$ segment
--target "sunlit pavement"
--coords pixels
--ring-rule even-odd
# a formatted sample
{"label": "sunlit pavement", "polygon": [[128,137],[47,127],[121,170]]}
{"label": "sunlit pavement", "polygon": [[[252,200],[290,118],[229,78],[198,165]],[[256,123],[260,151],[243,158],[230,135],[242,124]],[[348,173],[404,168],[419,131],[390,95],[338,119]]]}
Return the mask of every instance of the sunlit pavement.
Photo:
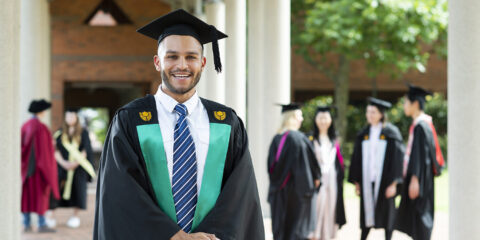
{"label": "sunlit pavement", "polygon": [[[92,239],[94,213],[95,191],[95,185],[93,182],[89,188],[87,211],[80,211],[81,225],[78,229],[71,229],[66,226],[66,222],[72,213],[72,209],[58,209],[55,213],[57,221],[57,233],[36,233],[34,228],[34,233],[22,234],[22,240],[87,240]],[[359,199],[355,198],[348,198],[345,200],[347,219],[347,224],[340,229],[337,236],[336,240],[353,240],[360,239],[359,216]],[[446,212],[438,211],[435,214],[435,222],[432,239],[439,240],[448,240],[448,215]],[[368,239],[375,240],[380,239],[378,240],[384,239],[384,230],[372,230]],[[265,218],[266,240],[272,240],[273,238],[271,232],[271,219]],[[408,236],[397,231],[395,231],[392,240],[406,240],[410,239]]]}

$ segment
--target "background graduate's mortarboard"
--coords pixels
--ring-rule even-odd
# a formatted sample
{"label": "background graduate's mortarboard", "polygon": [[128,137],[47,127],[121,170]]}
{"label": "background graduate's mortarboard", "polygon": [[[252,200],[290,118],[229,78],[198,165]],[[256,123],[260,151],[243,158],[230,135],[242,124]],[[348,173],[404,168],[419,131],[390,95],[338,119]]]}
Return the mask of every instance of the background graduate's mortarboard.
{"label": "background graduate's mortarboard", "polygon": [[71,112],[78,113],[80,109],[79,107],[67,107],[65,110],[65,112]]}
{"label": "background graduate's mortarboard", "polygon": [[432,95],[432,93],[420,87],[412,85],[413,84],[408,84],[408,88],[409,88],[408,92],[407,96],[408,94],[409,99],[413,100],[416,99],[421,98],[419,99],[425,100],[425,97],[428,95]]}
{"label": "background graduate's mortarboard", "polygon": [[51,103],[43,99],[39,99],[41,100],[33,100],[30,104],[28,111],[31,113],[38,113],[48,109],[51,107]]}
{"label": "background graduate's mortarboard", "polygon": [[278,105],[282,107],[282,108],[281,112],[283,113],[287,111],[289,111],[296,110],[301,108],[301,104],[295,103],[291,103],[289,104],[276,104]]}
{"label": "background graduate's mortarboard", "polygon": [[370,105],[372,105],[377,107],[380,111],[384,111],[392,107],[392,104],[389,102],[379,99],[372,97],[368,97],[370,98],[367,98],[369,106]]}
{"label": "background graduate's mortarboard", "polygon": [[211,42],[214,59],[215,70],[220,73],[222,69],[218,45],[218,40],[228,37],[227,35],[219,31],[212,25],[210,25],[201,20],[182,9],[178,9],[156,19],[144,26],[136,30],[140,33],[158,41],[158,45],[165,37],[172,35],[186,35],[191,36],[198,40],[203,45]]}
{"label": "background graduate's mortarboard", "polygon": [[316,109],[317,114],[319,112],[329,112],[331,113],[335,108],[335,106],[318,106]]}

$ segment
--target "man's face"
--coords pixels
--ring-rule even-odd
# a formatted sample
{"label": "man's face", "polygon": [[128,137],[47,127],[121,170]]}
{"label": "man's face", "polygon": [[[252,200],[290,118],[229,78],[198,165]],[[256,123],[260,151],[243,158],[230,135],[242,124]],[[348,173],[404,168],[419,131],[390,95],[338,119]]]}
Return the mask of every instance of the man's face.
{"label": "man's face", "polygon": [[[405,115],[409,117],[412,116],[413,112],[415,108],[415,106],[416,100],[415,102],[411,102],[408,97],[405,96],[404,99],[404,111]],[[418,105],[418,102],[417,103]]]}
{"label": "man's face", "polygon": [[366,109],[366,118],[368,123],[372,125],[377,125],[381,120],[383,116],[379,109],[375,106],[371,105],[368,105]]}
{"label": "man's face", "polygon": [[295,116],[297,121],[297,125],[296,127],[297,131],[301,126],[303,121],[304,120],[302,111],[300,109],[296,109],[298,110],[295,110]]}
{"label": "man's face", "polygon": [[77,122],[78,118],[76,113],[75,112],[71,112],[67,111],[65,114],[65,122],[66,122],[68,126],[75,126],[75,125]]}
{"label": "man's face", "polygon": [[207,60],[203,57],[201,44],[194,38],[190,36],[172,35],[165,38],[160,44],[158,50],[158,54],[154,58],[154,63],[157,71],[161,72],[162,81],[170,92],[177,94],[185,94],[191,91],[194,91],[194,88],[199,81],[202,72]]}
{"label": "man's face", "polygon": [[330,112],[318,112],[315,118],[315,123],[320,131],[328,131],[332,123],[332,120]]}

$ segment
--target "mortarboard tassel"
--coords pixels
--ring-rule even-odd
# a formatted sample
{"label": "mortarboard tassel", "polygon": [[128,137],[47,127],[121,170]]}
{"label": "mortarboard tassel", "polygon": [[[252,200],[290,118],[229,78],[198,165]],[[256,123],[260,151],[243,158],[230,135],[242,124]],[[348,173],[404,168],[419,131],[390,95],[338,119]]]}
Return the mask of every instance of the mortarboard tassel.
{"label": "mortarboard tassel", "polygon": [[212,25],[210,25],[210,32],[212,40],[212,48],[214,61],[215,69],[218,72],[216,73],[221,73],[222,71],[222,66],[220,56],[219,49],[218,45],[217,32],[216,28]]}

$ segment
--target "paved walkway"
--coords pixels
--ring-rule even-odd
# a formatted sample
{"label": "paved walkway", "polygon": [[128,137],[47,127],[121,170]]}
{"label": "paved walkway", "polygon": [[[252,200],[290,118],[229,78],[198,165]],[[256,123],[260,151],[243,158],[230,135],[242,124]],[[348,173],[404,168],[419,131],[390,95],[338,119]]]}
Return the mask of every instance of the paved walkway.
{"label": "paved walkway", "polygon": [[[70,229],[65,224],[72,213],[72,210],[68,209],[60,209],[55,212],[57,220],[57,232],[52,234],[46,234],[30,233],[22,235],[22,240],[87,240],[92,239],[94,211],[95,193],[94,185],[89,187],[88,204],[88,210],[80,212],[80,216],[82,223],[78,229]],[[359,219],[359,200],[356,198],[349,198],[345,200],[347,219],[348,223],[338,232],[337,240],[354,240],[360,238]],[[448,212],[435,212],[435,222],[432,239],[439,240],[448,240]],[[375,230],[370,233],[368,240],[384,239],[384,234],[383,230]],[[395,230],[392,240],[409,240],[409,237]],[[265,219],[267,240],[271,240],[272,238],[270,227],[270,219]]]}

